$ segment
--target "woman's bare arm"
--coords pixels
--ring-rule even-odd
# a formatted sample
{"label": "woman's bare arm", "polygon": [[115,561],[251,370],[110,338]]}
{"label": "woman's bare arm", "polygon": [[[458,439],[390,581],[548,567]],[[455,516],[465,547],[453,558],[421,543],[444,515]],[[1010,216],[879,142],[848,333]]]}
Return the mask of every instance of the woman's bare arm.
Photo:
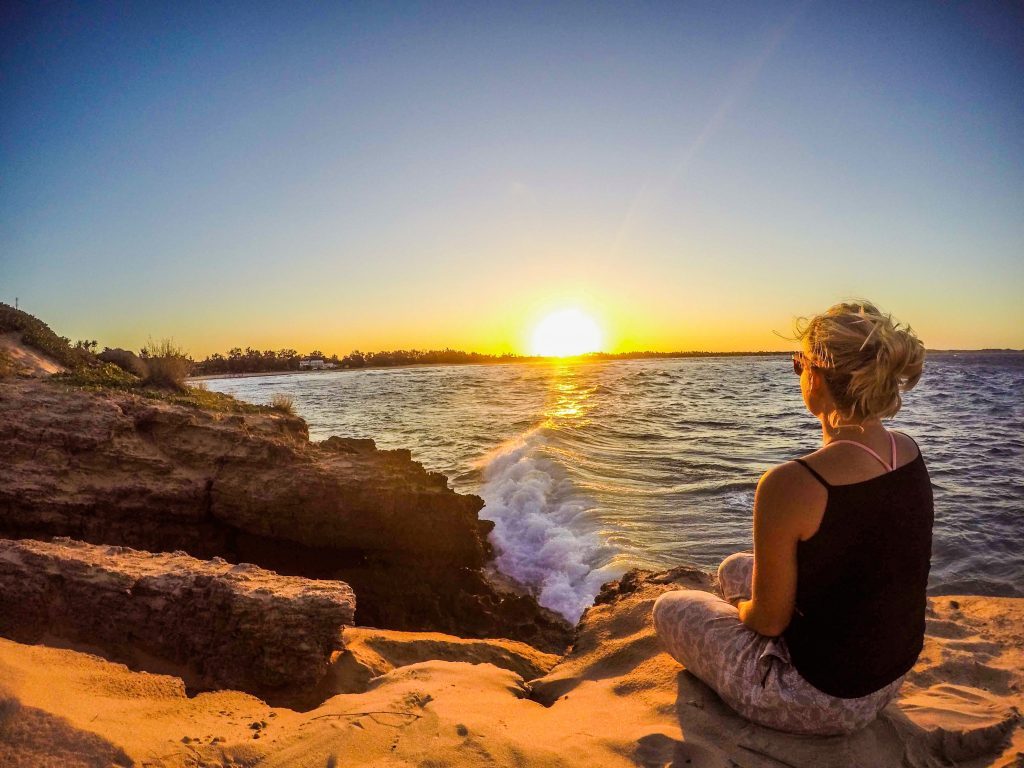
{"label": "woman's bare arm", "polygon": [[798,465],[786,464],[769,471],[760,479],[755,496],[754,511],[754,567],[751,599],[738,603],[740,619],[751,629],[766,636],[781,635],[790,622],[795,604],[797,580],[797,545],[816,516],[820,522],[820,510],[816,511],[815,488],[806,482],[805,472]]}

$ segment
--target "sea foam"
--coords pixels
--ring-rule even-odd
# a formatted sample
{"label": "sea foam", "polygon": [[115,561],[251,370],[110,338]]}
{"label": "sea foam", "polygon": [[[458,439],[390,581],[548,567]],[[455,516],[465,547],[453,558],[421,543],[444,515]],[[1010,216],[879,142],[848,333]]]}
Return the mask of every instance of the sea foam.
{"label": "sea foam", "polygon": [[489,456],[483,470],[483,482],[479,493],[487,503],[480,516],[496,523],[490,536],[496,555],[495,564],[499,570],[533,590],[540,604],[575,623],[592,602],[602,583],[621,575],[601,565],[605,548],[588,514],[594,504],[577,490],[564,469],[552,455],[548,455],[544,428],[539,428],[500,448]]}

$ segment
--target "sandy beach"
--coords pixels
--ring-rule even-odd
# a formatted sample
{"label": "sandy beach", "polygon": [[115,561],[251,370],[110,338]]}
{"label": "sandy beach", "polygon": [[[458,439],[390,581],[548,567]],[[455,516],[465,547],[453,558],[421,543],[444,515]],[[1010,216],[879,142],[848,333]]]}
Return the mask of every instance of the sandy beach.
{"label": "sandy beach", "polygon": [[814,738],[792,736],[747,723],[727,709],[714,694],[659,649],[648,619],[654,597],[672,582],[649,585],[591,610],[581,623],[575,650],[563,657],[539,653],[526,645],[500,640],[470,641],[435,633],[407,633],[361,628],[345,629],[347,649],[333,660],[323,703],[307,712],[271,707],[252,695],[227,690],[189,695],[178,677],[136,672],[83,651],[0,640],[0,762],[13,768],[45,765],[234,766],[324,767],[329,766],[672,766],[771,768],[783,766],[1020,766],[1024,740],[1018,721],[1024,659],[1019,627],[1024,618],[1024,600],[954,596],[932,600],[926,649],[899,698],[866,730],[848,737]]}

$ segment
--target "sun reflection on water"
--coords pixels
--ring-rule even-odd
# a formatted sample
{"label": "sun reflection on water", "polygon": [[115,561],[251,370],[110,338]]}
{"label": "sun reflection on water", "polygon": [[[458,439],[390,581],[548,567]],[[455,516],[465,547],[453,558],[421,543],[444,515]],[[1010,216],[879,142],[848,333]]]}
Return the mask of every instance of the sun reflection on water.
{"label": "sun reflection on water", "polygon": [[544,413],[544,426],[551,428],[568,427],[581,427],[590,422],[587,416],[592,406],[590,402],[592,392],[588,387],[580,385],[577,368],[570,364],[555,364],[552,368],[552,376],[550,382],[547,402]]}

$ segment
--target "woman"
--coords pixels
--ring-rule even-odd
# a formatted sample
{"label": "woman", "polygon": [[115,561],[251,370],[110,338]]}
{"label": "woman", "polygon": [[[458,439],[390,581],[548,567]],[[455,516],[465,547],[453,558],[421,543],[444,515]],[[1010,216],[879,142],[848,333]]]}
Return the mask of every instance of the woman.
{"label": "woman", "polygon": [[796,327],[803,350],[792,357],[805,406],[822,423],[822,447],[809,455],[773,468],[760,479],[754,500],[754,554],[733,554],[722,563],[718,575],[724,600],[706,592],[685,590],[664,593],[654,605],[654,626],[670,654],[711,687],[737,712],[758,723],[797,734],[839,734],[863,728],[892,700],[923,646],[933,510],[931,486],[921,453],[911,437],[886,430],[880,419],[893,416],[901,406],[900,392],[915,386],[921,374],[925,349],[908,326],[903,328],[868,302],[839,304]]}

